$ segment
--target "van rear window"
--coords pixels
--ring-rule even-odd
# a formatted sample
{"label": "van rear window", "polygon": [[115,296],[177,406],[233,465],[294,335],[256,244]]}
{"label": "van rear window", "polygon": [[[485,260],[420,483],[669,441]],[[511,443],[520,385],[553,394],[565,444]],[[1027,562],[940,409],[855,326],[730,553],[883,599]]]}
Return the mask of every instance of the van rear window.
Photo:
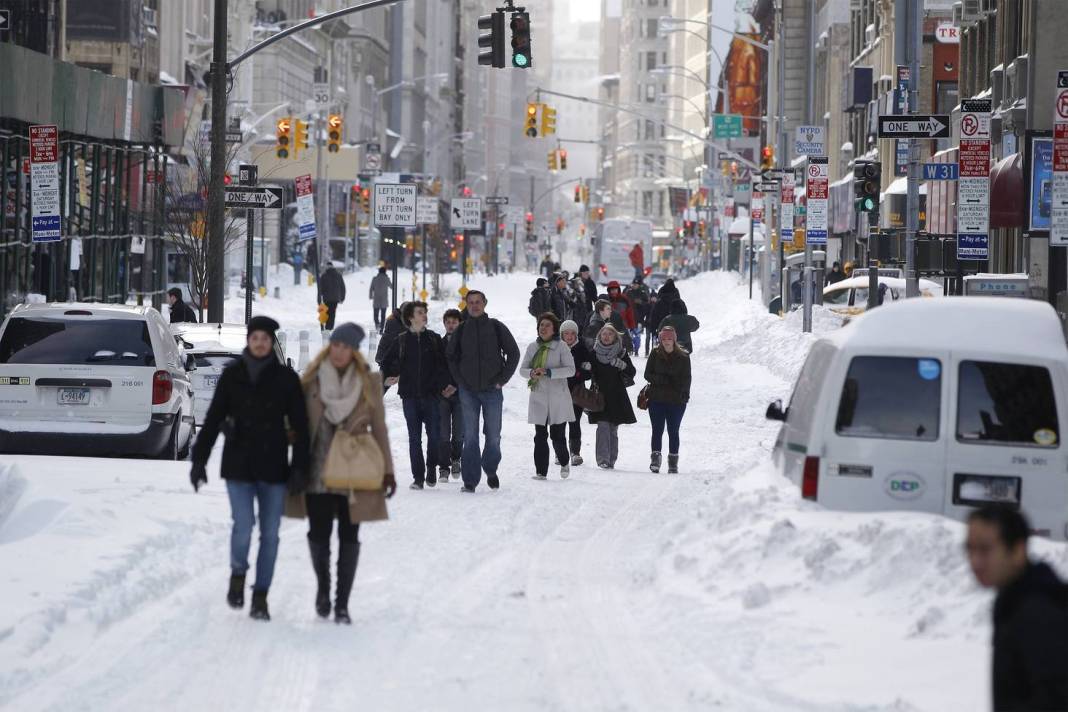
{"label": "van rear window", "polygon": [[16,317],[9,320],[0,340],[0,363],[17,364],[49,364],[78,365],[88,364],[154,366],[155,362],[147,322],[137,319],[110,319],[94,320]]}
{"label": "van rear window", "polygon": [[1055,398],[1050,374],[1045,367],[1021,364],[975,361],[961,361],[959,369],[959,385],[957,431],[958,440],[966,442],[1027,444],[1054,448],[1059,443],[1059,426]]}
{"label": "van rear window", "polygon": [[843,388],[836,420],[836,433],[843,436],[930,441],[938,440],[941,391],[941,363],[936,359],[923,358],[858,356],[852,359]]}

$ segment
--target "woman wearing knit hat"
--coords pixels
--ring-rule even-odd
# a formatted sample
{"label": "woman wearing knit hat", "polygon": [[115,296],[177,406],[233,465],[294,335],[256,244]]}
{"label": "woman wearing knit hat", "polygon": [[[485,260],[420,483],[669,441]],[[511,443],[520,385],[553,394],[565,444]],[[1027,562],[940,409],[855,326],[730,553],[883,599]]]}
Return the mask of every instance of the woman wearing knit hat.
{"label": "woman wearing knit hat", "polygon": [[[591,378],[592,358],[584,342],[580,337],[578,324],[572,320],[567,320],[560,325],[560,333],[561,339],[570,349],[575,366],[575,375],[568,379],[568,389],[571,393],[575,386],[583,383]],[[581,454],[582,437],[581,430],[581,417],[584,410],[582,406],[572,403],[575,419],[569,423],[569,436],[568,441],[571,458],[571,466],[583,465]]]}
{"label": "woman wearing knit hat", "polygon": [[648,410],[652,428],[650,470],[655,473],[660,472],[663,435],[666,424],[669,440],[668,471],[672,475],[678,472],[679,449],[680,445],[679,431],[689,398],[691,382],[691,367],[689,353],[679,345],[675,328],[667,324],[659,330],[659,344],[651,353],[647,361],[644,376],[648,384]]}
{"label": "woman wearing knit hat", "polygon": [[575,416],[567,380],[575,375],[575,367],[569,347],[558,339],[559,319],[549,311],[538,318],[538,337],[527,349],[520,366],[520,374],[528,380],[529,397],[528,412],[528,423],[535,425],[534,449],[535,479],[543,480],[547,478],[549,463],[549,442],[550,437],[560,468],[560,477],[566,479],[570,473],[568,450],[565,435],[566,423],[572,421]]}

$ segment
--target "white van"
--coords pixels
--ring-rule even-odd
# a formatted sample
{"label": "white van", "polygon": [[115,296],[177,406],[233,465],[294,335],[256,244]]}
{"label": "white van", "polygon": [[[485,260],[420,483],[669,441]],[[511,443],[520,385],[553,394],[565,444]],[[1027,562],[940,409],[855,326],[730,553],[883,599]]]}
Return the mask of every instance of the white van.
{"label": "white van", "polygon": [[186,456],[194,429],[192,390],[186,369],[195,368],[192,357],[184,364],[177,344],[162,316],[153,307],[79,303],[49,303],[17,306],[0,325],[0,453],[134,455],[180,459]]}
{"label": "white van", "polygon": [[774,458],[786,476],[800,485],[803,496],[833,509],[857,511],[900,510],[928,511],[963,520],[970,508],[992,501],[1022,507],[1038,533],[1056,539],[1068,539],[1068,449],[1062,437],[1061,422],[1068,424],[1068,354],[1056,312],[1044,302],[981,297],[908,300],[861,315],[839,331],[814,343],[784,412],[780,400],[768,406],[768,418],[784,421],[775,445]]}

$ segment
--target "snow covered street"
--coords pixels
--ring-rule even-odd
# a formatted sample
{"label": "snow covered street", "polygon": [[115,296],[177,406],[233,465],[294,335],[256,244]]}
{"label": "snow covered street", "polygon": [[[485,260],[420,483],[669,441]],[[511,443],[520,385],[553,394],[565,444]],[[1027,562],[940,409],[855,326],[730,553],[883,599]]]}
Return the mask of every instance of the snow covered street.
{"label": "snow covered street", "polygon": [[[961,524],[922,514],[843,514],[802,501],[796,487],[773,472],[768,458],[777,427],[763,418],[768,401],[787,396],[813,337],[800,334],[799,313],[783,320],[765,313],[732,274],[707,273],[678,285],[702,327],[694,336],[694,385],[682,432],[680,476],[648,472],[649,420],[620,428],[620,459],[615,472],[577,466],[568,480],[534,481],[525,382],[516,376],[506,388],[500,490],[460,497],[458,481],[410,492],[404,419],[395,391],[385,397],[400,490],[390,503],[390,522],[366,525],[348,628],[319,621],[314,612],[315,583],[305,541],[306,523],[285,519],[271,602],[272,622],[262,625],[227,607],[229,510],[214,451],[207,489],[195,495],[188,483],[189,462],[7,456],[0,463],[0,708],[15,710],[189,709],[368,710],[977,710],[989,708],[989,595],[974,584],[963,554]],[[522,347],[536,336],[525,306],[534,276],[515,274],[471,281],[489,295],[488,313],[505,321]],[[281,320],[295,362],[297,330],[315,328],[314,287],[288,287],[282,298],[257,301],[255,311]],[[339,308],[338,321],[370,322],[367,270],[347,276],[349,299]],[[1068,546],[1036,539],[1032,551],[1068,574]],[[431,304],[430,327],[438,329],[450,301]],[[818,312],[815,331],[836,328],[839,320]],[[593,429],[584,425],[584,454],[592,453]],[[226,305],[238,321],[241,304]],[[447,276],[454,294],[459,275]]]}

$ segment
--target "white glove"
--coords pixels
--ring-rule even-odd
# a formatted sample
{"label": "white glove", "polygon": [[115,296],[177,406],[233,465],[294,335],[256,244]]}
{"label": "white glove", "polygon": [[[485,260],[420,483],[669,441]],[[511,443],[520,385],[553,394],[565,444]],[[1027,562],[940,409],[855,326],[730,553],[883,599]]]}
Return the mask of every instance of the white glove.
{"label": "white glove", "polygon": [[590,362],[584,362],[579,366],[584,370],[589,370],[593,367],[592,366]]}
{"label": "white glove", "polygon": [[616,358],[612,361],[612,365],[621,370],[625,369],[627,365],[623,359],[619,358]]}

